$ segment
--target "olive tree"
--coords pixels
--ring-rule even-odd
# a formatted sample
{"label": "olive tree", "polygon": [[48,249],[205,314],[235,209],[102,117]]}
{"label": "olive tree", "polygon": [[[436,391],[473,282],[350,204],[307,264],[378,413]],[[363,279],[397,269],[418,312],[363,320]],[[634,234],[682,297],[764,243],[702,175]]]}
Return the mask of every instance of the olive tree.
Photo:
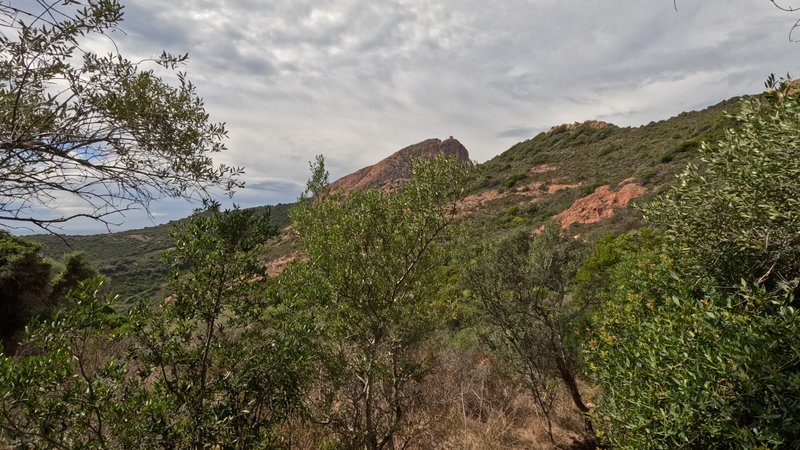
{"label": "olive tree", "polygon": [[345,194],[328,192],[323,160],[319,159],[307,193],[292,213],[299,244],[308,258],[296,264],[285,277],[297,302],[294,307],[311,315],[317,328],[315,348],[320,373],[319,384],[307,402],[312,419],[326,424],[342,448],[376,449],[401,447],[411,439],[409,409],[419,400],[412,389],[431,370],[422,345],[439,323],[445,310],[439,305],[440,275],[447,258],[440,245],[455,216],[455,202],[461,193],[466,167],[462,162],[440,158],[432,162],[420,159],[413,162],[412,179],[393,192],[373,189]]}
{"label": "olive tree", "polygon": [[175,291],[165,304],[155,306],[144,302],[133,316],[134,344],[132,351],[138,364],[145,403],[139,412],[149,431],[147,447],[202,448],[215,445],[224,448],[269,448],[277,437],[274,432],[275,425],[283,422],[298,404],[304,363],[303,353],[287,323],[276,323],[270,320],[265,284],[269,281],[258,258],[263,244],[276,232],[266,216],[256,216],[253,211],[236,210],[223,212],[214,208],[177,227],[175,247],[164,256],[172,268],[171,283]]}
{"label": "olive tree", "polygon": [[644,208],[645,218],[657,228],[662,229],[672,248],[695,267],[697,274],[709,274],[724,287],[736,287],[742,279],[771,285],[800,276],[800,195],[800,136],[797,132],[800,113],[800,97],[793,83],[778,84],[771,76],[770,83],[774,86],[766,95],[743,99],[739,112],[732,117],[741,125],[727,130],[725,136],[717,142],[706,142],[701,147],[701,163],[688,165],[673,188]]}
{"label": "olive tree", "polygon": [[[224,150],[223,138],[226,134],[223,124],[211,123],[193,84],[178,69],[187,56],[162,53],[159,57],[142,61],[130,60],[118,52],[110,36],[123,19],[123,6],[116,0],[41,0],[34,2],[0,2],[0,196],[0,221],[7,227],[34,226],[45,230],[81,216],[109,223],[117,213],[136,208],[147,208],[152,200],[164,197],[203,197],[211,186],[219,186],[229,192],[238,185],[237,176],[242,169],[214,164],[212,154]],[[90,43],[108,43],[108,53],[93,52]],[[62,215],[56,210],[67,202],[80,207]],[[174,86],[164,81],[167,76],[178,79]]]}
{"label": "olive tree", "polygon": [[13,354],[22,331],[30,320],[37,316],[45,316],[53,310],[68,290],[75,287],[80,281],[93,278],[96,273],[80,252],[66,255],[60,264],[49,260],[40,254],[41,244],[26,240],[0,231],[0,342],[5,347],[0,350]]}
{"label": "olive tree", "polygon": [[0,319],[0,340],[8,346],[8,341],[17,331],[22,329],[31,316],[43,312],[47,309],[51,277],[52,265],[40,255],[41,245],[12,236],[7,233],[0,232]]}
{"label": "olive tree", "polygon": [[691,277],[682,263],[663,251],[657,241],[639,236],[625,236],[607,244],[619,249],[617,261],[605,272],[609,278],[607,286],[599,292],[599,303],[585,348],[585,357],[593,379],[603,391],[592,414],[595,425],[604,442],[616,448],[689,449],[794,448],[800,440],[800,404],[797,400],[800,389],[799,354],[795,344],[800,338],[800,311],[792,306],[795,283],[783,284],[772,290],[743,281],[735,292],[723,292],[715,288],[711,280]]}
{"label": "olive tree", "polygon": [[12,447],[49,448],[134,448],[139,438],[134,432],[127,433],[138,405],[135,395],[135,386],[124,382],[129,367],[125,359],[114,356],[123,346],[120,335],[115,332],[110,306],[114,299],[103,293],[103,278],[97,277],[83,282],[64,299],[63,306],[51,319],[31,326],[23,343],[24,354],[13,356],[0,354],[0,445]]}
{"label": "olive tree", "polygon": [[62,308],[51,319],[31,327],[21,355],[0,355],[0,446],[40,448],[163,448],[184,449],[215,448],[276,448],[282,439],[276,428],[299,406],[307,360],[290,322],[272,320],[270,297],[265,294],[267,279],[258,258],[262,243],[275,232],[264,217],[256,217],[251,210],[222,212],[214,209],[195,216],[177,229],[175,246],[166,257],[172,268],[173,296],[164,302],[144,302],[128,316],[113,314],[114,299],[102,291],[102,278],[95,278],[68,292]]}

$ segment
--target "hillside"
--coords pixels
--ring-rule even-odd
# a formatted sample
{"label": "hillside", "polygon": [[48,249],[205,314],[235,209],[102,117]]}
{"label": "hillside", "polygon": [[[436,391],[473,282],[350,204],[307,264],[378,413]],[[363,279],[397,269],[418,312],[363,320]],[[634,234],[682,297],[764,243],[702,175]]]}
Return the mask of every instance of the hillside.
{"label": "hillside", "polygon": [[[63,255],[74,252],[84,252],[95,267],[108,278],[114,292],[120,296],[123,304],[129,303],[133,298],[151,296],[156,294],[163,288],[168,272],[162,260],[162,253],[173,245],[173,239],[169,236],[176,221],[172,221],[165,224],[134,230],[106,234],[63,236],[47,235],[35,235],[28,238],[45,244],[43,251],[44,255],[59,260]],[[291,204],[279,204],[255,209],[269,211],[271,222],[280,229],[289,223],[288,214]]]}
{"label": "hillside", "polygon": [[[696,150],[702,141],[717,138],[729,124],[723,112],[736,108],[737,99],[731,99],[700,111],[684,112],[675,117],[639,127],[621,127],[597,121],[560,125],[516,145],[477,167],[478,176],[462,205],[463,215],[476,223],[481,233],[491,234],[524,223],[534,230],[554,217],[577,234],[592,234],[608,229],[621,230],[639,227],[638,213],[627,207],[629,201],[647,197],[663,190],[686,163],[697,157]],[[125,302],[135,297],[154,295],[161,290],[167,271],[161,260],[161,253],[173,244],[169,234],[172,223],[116,233],[61,238],[48,235],[37,235],[30,238],[46,245],[43,253],[54,258],[75,251],[85,252],[101,273],[109,277],[113,289]],[[443,140],[431,139],[403,148],[376,164],[363,168],[332,183],[333,190],[347,190],[390,187],[408,176],[408,166],[411,156],[431,156],[442,152],[468,161],[468,151],[453,137]],[[279,238],[267,251],[263,262],[275,273],[295,255],[292,241]],[[272,222],[280,229],[287,225],[290,204],[270,206]]]}
{"label": "hillside", "polygon": [[[152,397],[173,403],[162,411],[171,418],[197,397],[212,409],[251,420],[251,407],[278,391],[277,403],[299,406],[275,427],[276,442],[295,448],[381,448],[374,440],[360,445],[366,434],[413,444],[406,448],[534,448],[539,449],[648,448],[656,435],[665,436],[661,448],[717,448],[717,443],[742,442],[741,448],[762,447],[751,443],[797,443],[798,407],[788,399],[797,398],[797,353],[789,344],[800,339],[797,280],[799,247],[796,207],[799,194],[796,124],[799,101],[769,92],[735,104],[735,100],[632,129],[597,121],[557,125],[476,167],[447,160],[421,167],[416,178],[406,181],[412,157],[447,153],[468,161],[468,151],[456,139],[430,139],[403,149],[332,184],[337,196],[315,182],[310,183],[314,198],[274,208],[273,226],[283,227],[277,237],[255,211],[204,212],[174,244],[167,236],[169,225],[111,235],[75,238],[114,280],[126,279],[127,302],[137,293],[152,302],[130,314],[115,314],[127,304],[97,303],[98,283],[73,292],[69,320],[44,325],[44,342],[65,343],[44,357],[61,355],[77,374],[60,384],[105,382],[106,368],[86,376],[83,355],[123,362],[107,404],[135,405],[123,411],[147,426],[164,424],[166,416],[136,415]],[[32,374],[30,386],[41,386],[59,368],[50,363],[35,373],[22,366],[10,385]],[[240,441],[241,429],[216,428],[196,442]],[[179,269],[166,288],[158,251],[173,246],[164,261]],[[164,397],[160,387],[175,382],[193,395]],[[69,404],[93,391],[79,386],[63,400]],[[31,392],[7,389],[25,406]],[[319,161],[311,168],[317,181],[325,169]],[[115,388],[130,385],[138,397]],[[32,273],[27,266],[15,266],[18,274]]]}
{"label": "hillside", "polygon": [[[551,218],[557,218],[565,225],[573,227],[576,233],[596,232],[608,229],[622,230],[639,227],[638,214],[629,208],[618,209],[617,214],[609,211],[621,199],[614,193],[640,185],[636,195],[623,202],[641,197],[647,198],[662,191],[688,162],[698,158],[697,149],[704,140],[714,141],[732,124],[724,112],[736,110],[739,99],[733,98],[699,111],[685,112],[671,118],[639,127],[621,127],[597,121],[560,125],[518,144],[479,166],[479,177],[472,189],[470,208],[482,229],[491,231],[526,222],[535,229]],[[571,221],[560,215],[573,206],[577,208],[592,208],[593,197],[599,201],[596,213],[605,220],[594,220],[589,214]],[[622,192],[622,197],[627,197],[629,192]]]}

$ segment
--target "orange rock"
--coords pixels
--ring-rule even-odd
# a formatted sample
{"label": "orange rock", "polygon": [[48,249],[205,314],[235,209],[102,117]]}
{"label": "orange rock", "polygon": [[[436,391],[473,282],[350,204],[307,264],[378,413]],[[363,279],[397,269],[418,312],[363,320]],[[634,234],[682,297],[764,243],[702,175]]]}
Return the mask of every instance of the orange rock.
{"label": "orange rock", "polygon": [[595,223],[612,216],[618,208],[625,207],[633,199],[646,195],[647,189],[636,183],[632,177],[621,182],[618,190],[614,191],[610,185],[598,187],[592,194],[577,200],[566,210],[558,214],[556,218],[564,228],[576,223],[586,224]]}
{"label": "orange rock", "polygon": [[401,182],[410,178],[411,158],[416,157],[434,158],[439,155],[454,156],[463,161],[469,161],[469,155],[467,149],[457,140],[451,137],[443,141],[438,139],[429,139],[402,149],[372,166],[367,166],[332,183],[330,187],[330,192],[347,192],[374,188],[387,189],[392,189],[398,186]]}

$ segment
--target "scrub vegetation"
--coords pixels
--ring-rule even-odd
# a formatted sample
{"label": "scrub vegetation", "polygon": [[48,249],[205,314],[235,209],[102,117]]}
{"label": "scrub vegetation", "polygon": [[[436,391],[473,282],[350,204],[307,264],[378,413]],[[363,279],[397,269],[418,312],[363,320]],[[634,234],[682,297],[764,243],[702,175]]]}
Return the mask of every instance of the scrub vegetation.
{"label": "scrub vegetation", "polygon": [[[452,157],[410,158],[409,178],[391,181],[392,187],[342,191],[331,189],[322,155],[312,165],[307,189],[295,205],[225,210],[212,201],[188,218],[167,225],[100,236],[0,236],[0,447],[72,449],[205,448],[423,449],[594,448],[647,449],[791,449],[800,446],[800,203],[800,93],[792,81],[770,78],[762,95],[737,99],[638,128],[622,128],[599,122],[561,125],[521,143],[480,166]],[[159,142],[181,155],[172,138],[203,144],[152,187],[174,176],[189,177],[180,192],[213,185],[230,188],[235,170],[210,166],[204,152],[215,151],[222,129],[209,123],[188,84],[172,90],[134,67],[88,57],[86,70],[101,70],[89,91],[87,103],[63,106],[29,82],[72,71],[61,65],[40,67],[26,75],[9,59],[0,65],[13,83],[0,85],[3,119],[51,127],[76,120],[79,106],[114,114],[124,124],[142,120],[118,146],[104,147],[145,165],[149,159],[126,150],[138,138],[143,153]],[[127,68],[133,78],[167,96],[171,113],[197,121],[194,133],[145,126],[152,117],[133,114],[153,102],[136,83],[113,102],[106,74]],[[0,165],[10,178],[74,155],[42,135],[34,145],[4,133],[0,147],[3,162],[23,157],[29,169]],[[65,22],[63,33],[102,33],[122,17],[118,3],[64,2],[81,25]],[[52,23],[35,30],[13,21],[21,36],[45,47],[57,41]],[[3,38],[4,50],[27,62],[18,41]],[[27,216],[32,224],[48,229],[59,219]],[[0,4],[0,14],[16,18],[21,12]],[[42,55],[70,55],[68,47],[46,52]],[[12,200],[0,212],[14,215]]]}

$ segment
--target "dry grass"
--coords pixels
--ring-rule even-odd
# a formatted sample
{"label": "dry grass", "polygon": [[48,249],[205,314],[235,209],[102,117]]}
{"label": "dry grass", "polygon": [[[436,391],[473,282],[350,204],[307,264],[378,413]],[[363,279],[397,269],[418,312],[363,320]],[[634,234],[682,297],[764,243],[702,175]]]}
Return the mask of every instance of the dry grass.
{"label": "dry grass", "polygon": [[552,415],[554,442],[550,443],[545,419],[528,394],[517,386],[489,355],[473,351],[446,350],[440,357],[439,364],[426,384],[425,395],[428,400],[425,409],[416,412],[428,426],[414,439],[413,449],[537,449],[568,448],[583,438],[583,420],[565,392],[560,394]]}
{"label": "dry grass", "polygon": [[[398,433],[394,449],[424,450],[431,449],[453,450],[566,449],[586,448],[580,444],[586,437],[582,417],[565,392],[560,393],[552,414],[554,443],[548,437],[546,421],[530,396],[522,389],[516,386],[510,376],[501,370],[501,365],[489,355],[480,351],[447,348],[439,351],[436,365],[432,373],[418,388],[416,395],[420,396],[419,407],[407,413],[407,427]],[[328,433],[323,426],[301,421],[286,425],[282,433],[289,439],[285,442],[289,448],[303,449],[336,448],[328,443]],[[400,444],[407,441],[406,447]]]}

